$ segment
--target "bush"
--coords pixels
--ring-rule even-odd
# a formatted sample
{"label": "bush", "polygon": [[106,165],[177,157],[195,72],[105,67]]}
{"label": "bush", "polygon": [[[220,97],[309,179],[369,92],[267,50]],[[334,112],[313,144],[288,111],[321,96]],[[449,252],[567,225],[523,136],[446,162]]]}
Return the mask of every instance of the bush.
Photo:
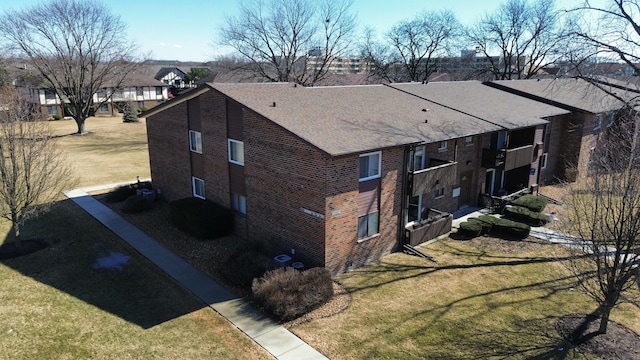
{"label": "bush", "polygon": [[273,264],[273,259],[266,252],[262,243],[254,242],[250,242],[239,248],[228,256],[222,263],[220,271],[224,278],[231,284],[248,287],[250,287],[254,279],[263,276],[266,271],[272,268]]}
{"label": "bush", "polygon": [[481,234],[487,234],[491,231],[492,225],[492,223],[482,221],[476,218],[469,218],[468,220],[469,222],[473,222],[479,224],[482,228]]}
{"label": "bush", "polygon": [[105,200],[110,203],[116,203],[124,201],[130,197],[136,195],[136,190],[145,188],[146,189],[152,189],[151,182],[142,182],[126,185],[120,186],[111,192],[106,196]]}
{"label": "bush", "polygon": [[281,321],[289,321],[305,314],[321,306],[333,297],[333,285],[330,273],[325,268],[313,268],[301,272],[289,267],[269,271],[262,277],[253,281],[252,291],[254,300],[266,311]]}
{"label": "bush", "polygon": [[126,213],[136,213],[140,212],[145,211],[151,208],[151,204],[148,199],[145,198],[141,195],[133,195],[126,199],[123,204],[122,211]]}
{"label": "bush", "polygon": [[124,107],[123,122],[128,123],[140,122],[139,121],[137,114],[138,116],[138,113],[132,102],[127,102]]}
{"label": "bush", "polygon": [[139,114],[143,112],[146,112],[148,109],[146,107],[142,107],[137,109],[137,113]]}
{"label": "bush", "polygon": [[483,228],[479,222],[475,221],[465,221],[460,223],[457,233],[463,236],[470,238],[474,238],[481,235]]}
{"label": "bush", "polygon": [[56,120],[61,120],[63,116],[60,114],[55,114],[54,116],[53,114],[53,119]]}
{"label": "bush", "polygon": [[233,233],[234,227],[234,217],[231,210],[213,202],[194,197],[174,201],[170,203],[170,211],[172,223],[181,230],[201,239],[213,239],[223,237]]}
{"label": "bush", "polygon": [[499,218],[492,216],[484,215],[480,215],[476,220],[484,222],[491,224],[491,233],[519,238],[525,238],[529,235],[530,231],[530,226],[519,222],[512,221],[507,219]]}
{"label": "bush", "polygon": [[511,202],[511,204],[527,208],[531,211],[541,213],[546,206],[548,202],[545,198],[531,194],[527,194],[522,196],[515,200]]}
{"label": "bush", "polygon": [[534,212],[525,207],[517,206],[509,206],[505,208],[504,213],[505,216],[510,219],[523,222],[532,226],[543,226],[549,222],[548,216],[545,215],[538,212]]}

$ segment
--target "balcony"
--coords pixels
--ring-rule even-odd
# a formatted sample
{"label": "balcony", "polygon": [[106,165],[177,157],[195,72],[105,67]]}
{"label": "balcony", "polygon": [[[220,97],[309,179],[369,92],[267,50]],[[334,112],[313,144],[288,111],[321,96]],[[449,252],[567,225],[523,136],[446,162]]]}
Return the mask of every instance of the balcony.
{"label": "balcony", "polygon": [[418,224],[408,225],[405,229],[405,235],[410,245],[415,246],[447,233],[451,231],[453,218],[452,214],[434,209],[429,209],[426,220],[425,219]]}
{"label": "balcony", "polygon": [[457,182],[457,162],[453,162],[431,159],[430,162],[429,167],[422,170],[414,171],[409,173],[410,185],[410,192],[411,196],[417,196],[433,190],[436,188],[449,187],[453,185]]}
{"label": "balcony", "polygon": [[482,158],[482,167],[487,168],[495,168],[504,167],[504,171],[507,171],[524,166],[530,166],[533,154],[533,145],[526,145],[517,148],[497,150],[495,149],[483,149]]}

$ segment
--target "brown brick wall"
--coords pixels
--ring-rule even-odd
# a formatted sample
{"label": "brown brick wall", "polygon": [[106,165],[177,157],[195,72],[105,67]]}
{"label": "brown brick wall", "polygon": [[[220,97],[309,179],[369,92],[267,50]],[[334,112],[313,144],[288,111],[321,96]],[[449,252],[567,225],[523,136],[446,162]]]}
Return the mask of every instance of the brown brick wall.
{"label": "brown brick wall", "polygon": [[161,189],[163,198],[173,200],[192,196],[191,174],[186,102],[168,109],[146,119],[151,175],[154,187]]}
{"label": "brown brick wall", "polygon": [[[550,135],[545,145],[548,154],[547,167],[541,171],[540,178],[541,185],[550,184],[559,180],[563,180],[567,177],[572,178],[570,168],[577,166],[584,154],[582,148],[583,135],[582,134],[585,121],[585,115],[581,114],[569,114],[550,118],[551,126]],[[585,154],[588,158],[589,151]],[[590,127],[591,134],[593,129]]]}
{"label": "brown brick wall", "polygon": [[398,228],[401,224],[402,181],[403,177],[404,148],[395,148],[382,151],[382,161],[380,195],[380,216],[379,235],[359,241],[357,233],[358,217],[359,154],[331,159],[327,167],[326,230],[327,251],[325,258],[326,267],[335,273],[343,272],[353,267],[357,267],[388,254],[400,246]]}
{"label": "brown brick wall", "polygon": [[249,111],[244,111],[245,173],[247,197],[247,220],[248,237],[252,239],[265,240],[277,251],[289,254],[292,247],[296,249],[296,260],[304,261],[306,267],[324,265],[324,220],[303,211],[305,209],[325,216],[326,165],[329,157],[309,144],[269,121]]}

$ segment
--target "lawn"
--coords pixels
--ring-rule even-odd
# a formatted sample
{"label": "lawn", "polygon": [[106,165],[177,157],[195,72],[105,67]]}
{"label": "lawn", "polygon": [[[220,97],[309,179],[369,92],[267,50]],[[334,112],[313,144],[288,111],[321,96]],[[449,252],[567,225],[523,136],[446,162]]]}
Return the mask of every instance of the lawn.
{"label": "lawn", "polygon": [[[491,250],[492,242],[502,242],[498,239],[484,238],[483,243],[448,239],[427,245],[421,249],[436,259],[438,264],[400,253],[390,255],[377,262],[342,275],[336,279],[351,293],[352,301],[347,310],[335,316],[311,321],[290,329],[311,345],[332,359],[359,359],[368,358],[401,359],[548,359],[552,358],[585,359],[592,358],[568,349],[553,327],[559,316],[575,313],[590,313],[595,307],[591,300],[574,288],[575,283],[562,264],[562,258],[567,255],[563,248],[553,245],[512,243]],[[613,313],[612,319],[640,333],[640,315],[637,307],[623,306]]]}
{"label": "lawn", "polygon": [[[227,321],[184,289],[70,201],[62,198],[47,214],[24,225],[23,232],[24,238],[44,238],[52,244],[47,249],[19,258],[0,261],[0,358],[12,359],[139,358],[180,358],[193,359],[210,358],[267,359],[272,357]],[[125,124],[119,119],[88,119],[86,128],[92,133],[81,136],[61,136],[57,142],[69,155],[83,186],[135,180],[135,176],[149,176],[144,123]],[[71,120],[51,122],[57,135],[67,135],[73,132],[75,125]],[[111,264],[121,267],[97,268],[98,260],[117,255],[127,262]],[[0,243],[4,242],[8,229],[7,222],[0,222]]]}

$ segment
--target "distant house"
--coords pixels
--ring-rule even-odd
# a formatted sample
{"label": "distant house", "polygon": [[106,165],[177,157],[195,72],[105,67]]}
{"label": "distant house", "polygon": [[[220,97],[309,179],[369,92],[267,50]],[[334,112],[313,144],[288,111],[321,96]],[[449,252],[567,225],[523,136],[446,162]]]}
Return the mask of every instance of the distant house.
{"label": "distant house", "polygon": [[235,210],[237,235],[256,240],[262,240],[278,251],[296,250],[296,257],[310,266],[324,266],[334,273],[346,271],[407,245],[414,245],[451,230],[451,212],[481,204],[484,198],[536,187],[544,138],[544,130],[550,118],[570,114],[568,110],[472,82],[322,87],[307,88],[288,83],[236,84],[207,83],[140,115],[147,118],[150,162],[153,182],[169,200],[194,196],[211,200]]}
{"label": "distant house", "polygon": [[188,71],[182,69],[177,67],[162,67],[153,78],[175,88],[180,89],[186,88],[191,86],[187,81],[187,75]]}

